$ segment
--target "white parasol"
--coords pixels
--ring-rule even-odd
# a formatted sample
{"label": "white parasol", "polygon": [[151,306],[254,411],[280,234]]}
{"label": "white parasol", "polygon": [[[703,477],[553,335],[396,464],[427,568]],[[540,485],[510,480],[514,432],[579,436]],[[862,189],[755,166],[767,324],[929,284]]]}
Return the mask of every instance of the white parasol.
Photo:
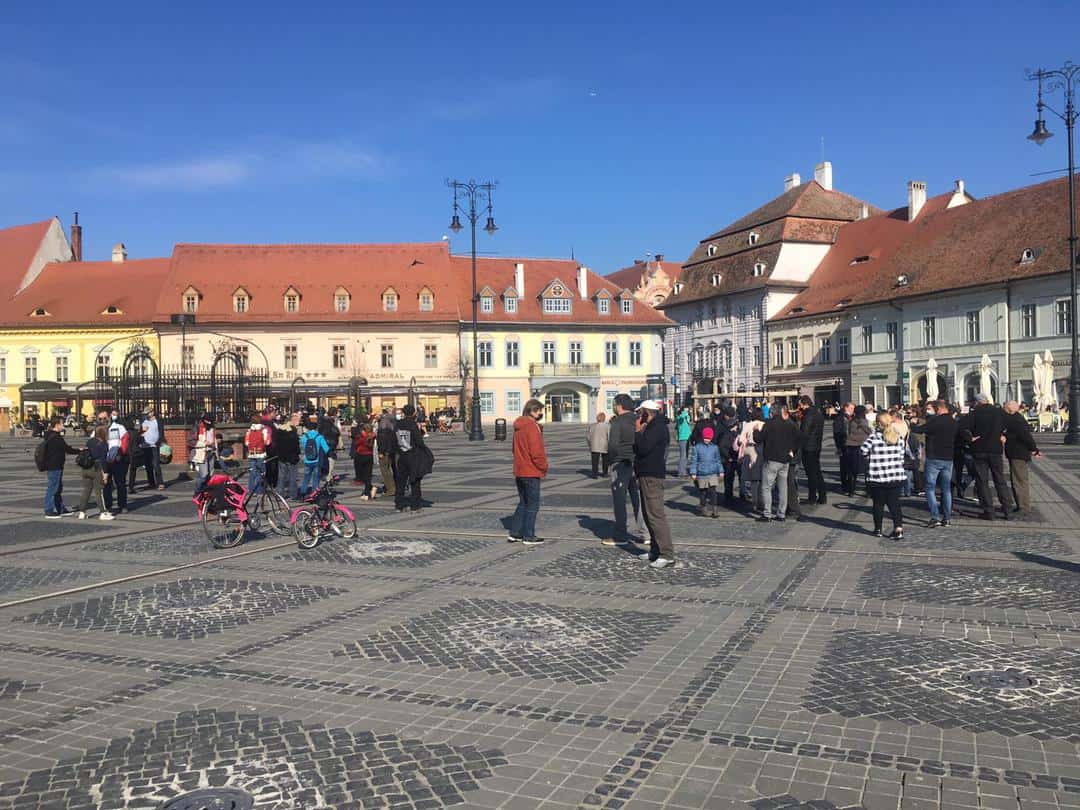
{"label": "white parasol", "polygon": [[1041,354],[1035,352],[1033,360],[1032,373],[1033,397],[1033,403],[1038,411],[1042,411],[1044,407],[1043,402],[1043,359]]}
{"label": "white parasol", "polygon": [[932,356],[927,362],[926,381],[926,393],[928,401],[932,401],[937,400],[939,396],[938,377],[937,370],[938,364]]}
{"label": "white parasol", "polygon": [[1041,385],[1043,400],[1041,407],[1046,408],[1057,404],[1057,395],[1055,383],[1055,373],[1053,365],[1053,356],[1048,348],[1044,353],[1042,371],[1042,385]]}
{"label": "white parasol", "polygon": [[980,363],[980,393],[986,397],[990,403],[994,402],[991,392],[992,380],[991,376],[992,362],[988,355],[984,353]]}

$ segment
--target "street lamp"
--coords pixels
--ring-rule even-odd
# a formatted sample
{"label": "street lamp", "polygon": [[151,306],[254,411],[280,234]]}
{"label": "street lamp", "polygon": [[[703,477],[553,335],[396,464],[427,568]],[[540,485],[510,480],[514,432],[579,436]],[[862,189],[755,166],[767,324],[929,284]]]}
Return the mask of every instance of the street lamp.
{"label": "street lamp", "polygon": [[472,284],[473,393],[469,437],[469,441],[481,441],[485,438],[482,430],[480,396],[478,374],[478,312],[476,227],[480,217],[486,215],[486,223],[482,229],[492,236],[498,229],[492,213],[494,182],[478,183],[472,179],[466,183],[447,179],[447,185],[453,190],[453,212],[449,228],[456,233],[462,231],[461,215],[469,220],[471,234]]}
{"label": "street lamp", "polygon": [[[1074,130],[1078,115],[1075,104],[1075,90],[1080,81],[1080,66],[1067,61],[1061,68],[1050,70],[1041,69],[1028,73],[1028,80],[1038,82],[1037,118],[1033,130],[1028,139],[1041,146],[1053,135],[1047,128],[1043,115],[1043,109],[1049,110],[1065,122],[1067,137],[1068,177],[1070,297],[1069,306],[1071,341],[1071,365],[1068,391],[1069,423],[1064,442],[1071,445],[1080,444],[1080,347],[1080,335],[1077,312],[1077,241],[1074,178],[1075,167],[1074,154]],[[1065,102],[1064,113],[1059,113],[1043,101],[1044,82],[1048,91],[1063,90]]]}

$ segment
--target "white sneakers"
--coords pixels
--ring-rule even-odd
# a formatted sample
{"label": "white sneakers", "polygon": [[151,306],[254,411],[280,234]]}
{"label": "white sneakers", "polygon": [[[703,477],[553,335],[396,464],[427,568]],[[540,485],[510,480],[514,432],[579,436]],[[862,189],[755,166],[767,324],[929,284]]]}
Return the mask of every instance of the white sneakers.
{"label": "white sneakers", "polygon": [[650,560],[650,552],[645,552],[638,555],[638,559],[646,563],[652,568],[657,570],[666,568],[674,565],[675,563],[673,559],[662,557],[658,557],[654,560]]}
{"label": "white sneakers", "polygon": [[86,516],[85,512],[81,511],[77,513],[77,519],[82,520],[86,518]]}
{"label": "white sneakers", "polygon": [[[105,511],[99,514],[99,520],[105,521],[114,520],[115,516],[110,512]],[[82,514],[79,515],[82,517]]]}

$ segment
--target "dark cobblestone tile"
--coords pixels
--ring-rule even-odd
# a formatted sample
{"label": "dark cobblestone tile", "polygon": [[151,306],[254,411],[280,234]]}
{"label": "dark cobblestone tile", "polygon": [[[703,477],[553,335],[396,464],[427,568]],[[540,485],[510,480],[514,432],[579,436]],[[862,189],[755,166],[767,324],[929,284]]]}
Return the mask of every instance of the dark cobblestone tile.
{"label": "dark cobblestone tile", "polygon": [[29,683],[22,680],[4,679],[0,679],[0,700],[16,699],[23,694],[39,691],[43,686],[39,683]]}
{"label": "dark cobblestone tile", "polygon": [[[208,710],[186,713],[59,763],[51,768],[30,773],[23,781],[0,786],[0,807],[101,808],[111,810],[158,810],[171,801],[181,807],[180,796],[202,795],[204,802],[182,805],[191,808],[247,807],[259,810],[298,810],[302,808],[440,808],[464,803],[467,795],[506,761],[500,751],[422,742],[390,734],[354,733],[343,729],[261,716]],[[213,804],[209,793],[195,794],[212,789],[240,804]]]}
{"label": "dark cobblestone tile", "polygon": [[154,585],[146,588],[101,597],[15,618],[11,621],[44,626],[167,638],[200,638],[238,626],[250,624],[285,611],[343,593],[341,589],[319,586],[217,579],[190,579]]}
{"label": "dark cobblestone tile", "polygon": [[722,585],[737,575],[753,558],[749,555],[699,551],[680,552],[674,567],[657,571],[650,568],[635,556],[618,548],[591,546],[561,557],[555,561],[528,571],[529,576],[563,578],[567,577],[610,582],[632,582],[686,586],[713,587]]}
{"label": "dark cobblestone tile", "polygon": [[603,682],[644,648],[647,642],[671,626],[677,619],[663,614],[560,607],[537,603],[507,602],[477,599],[459,601],[345,646],[338,654],[353,658],[422,664],[474,671],[582,684]]}
{"label": "dark cobblestone tile", "polygon": [[122,538],[110,541],[88,544],[85,548],[90,551],[173,556],[188,556],[198,552],[212,549],[205,532],[201,529],[167,531],[147,536]]}
{"label": "dark cobblestone tile", "polygon": [[489,544],[481,540],[459,539],[426,539],[421,536],[381,536],[363,535],[352,541],[334,541],[323,544],[310,551],[300,551],[276,556],[274,560],[281,560],[321,564],[332,563],[352,565],[385,566],[408,568],[421,568],[479,550]]}
{"label": "dark cobblestone tile", "polygon": [[34,588],[61,584],[86,577],[91,576],[94,572],[86,570],[68,569],[50,569],[8,566],[0,567],[0,593],[6,593]]}
{"label": "dark cobblestone tile", "polygon": [[1080,592],[1075,574],[1061,571],[1037,571],[1013,568],[990,568],[953,565],[911,564],[892,562],[876,562],[868,565],[857,586],[858,595],[871,598],[912,601],[920,603],[1005,608],[1075,611],[1080,610]]}
{"label": "dark cobblestone tile", "polygon": [[[847,717],[869,717],[894,720],[909,724],[924,723],[943,728],[961,728],[974,732],[995,732],[1010,737],[1029,735],[1040,739],[1057,738],[1080,743],[1080,653],[1064,648],[1021,647],[982,641],[934,638],[846,629],[834,633],[812,677],[803,706],[818,714],[835,712]],[[1000,689],[965,680],[965,675],[991,671],[1009,671],[1032,678],[1032,684]]]}
{"label": "dark cobblestone tile", "polygon": [[881,545],[891,548],[912,548],[953,551],[996,552],[1030,551],[1071,555],[1071,549],[1056,533],[1043,531],[1009,531],[1004,524],[998,524],[993,530],[988,526],[983,528],[951,526],[946,529],[929,530],[917,527],[905,527],[905,538],[900,541],[882,541]]}
{"label": "dark cobblestone tile", "polygon": [[826,800],[815,800],[803,802],[790,795],[786,794],[781,796],[771,797],[749,802],[748,806],[756,810],[865,810],[861,805],[847,805],[842,808]]}
{"label": "dark cobblestone tile", "polygon": [[72,517],[59,520],[46,520],[43,516],[23,522],[7,522],[0,536],[0,546],[5,546],[38,541],[55,541],[84,534],[88,535],[117,530],[111,523],[94,520],[77,520]]}

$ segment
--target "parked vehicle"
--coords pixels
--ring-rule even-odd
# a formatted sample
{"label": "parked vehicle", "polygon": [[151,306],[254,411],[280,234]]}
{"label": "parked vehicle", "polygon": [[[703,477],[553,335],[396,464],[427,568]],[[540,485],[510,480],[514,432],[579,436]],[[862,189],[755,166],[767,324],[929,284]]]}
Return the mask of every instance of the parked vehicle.
{"label": "parked vehicle", "polygon": [[[193,497],[209,541],[217,548],[231,548],[237,546],[243,541],[246,530],[261,531],[265,525],[277,535],[288,536],[293,530],[290,505],[280,494],[265,484],[265,477],[260,492],[253,493],[231,475],[219,469],[213,473],[202,490]],[[229,454],[224,454],[224,462],[228,464]]]}
{"label": "parked vehicle", "polygon": [[351,510],[338,502],[338,492],[335,485],[344,476],[336,476],[329,479],[306,498],[303,504],[293,510],[291,518],[292,528],[298,544],[301,548],[308,549],[314,548],[327,533],[346,539],[355,538],[358,531],[354,514]]}

